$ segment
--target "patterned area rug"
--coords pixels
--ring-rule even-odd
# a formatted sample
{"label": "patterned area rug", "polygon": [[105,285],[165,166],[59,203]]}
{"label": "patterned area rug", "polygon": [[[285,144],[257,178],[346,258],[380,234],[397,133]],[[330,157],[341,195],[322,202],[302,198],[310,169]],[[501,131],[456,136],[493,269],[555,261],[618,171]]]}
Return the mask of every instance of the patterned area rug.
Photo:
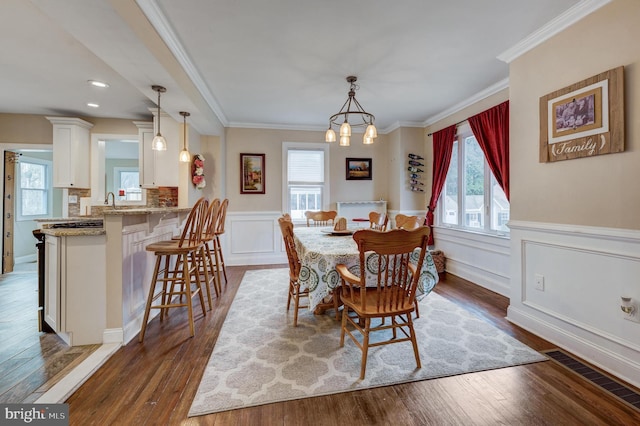
{"label": "patterned area rug", "polygon": [[370,348],[365,380],[359,380],[361,352],[346,336],[344,348],[339,348],[340,326],[331,313],[316,316],[305,310],[300,311],[297,328],[292,327],[293,310],[286,312],[288,269],[247,270],[230,309],[190,410],[189,417],[270,403],[474,372],[548,360],[545,356],[535,351],[435,293],[431,293],[420,302],[420,318],[414,321],[422,364],[422,369],[416,369],[411,342]]}

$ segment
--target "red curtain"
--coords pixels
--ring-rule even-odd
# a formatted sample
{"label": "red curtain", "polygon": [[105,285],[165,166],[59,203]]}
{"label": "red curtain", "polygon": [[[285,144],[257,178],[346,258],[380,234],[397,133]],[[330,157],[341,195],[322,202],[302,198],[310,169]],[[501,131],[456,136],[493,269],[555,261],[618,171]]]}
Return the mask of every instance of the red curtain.
{"label": "red curtain", "polygon": [[451,159],[453,146],[456,132],[456,124],[433,133],[433,172],[431,198],[429,202],[428,210],[426,216],[426,221],[431,230],[428,243],[430,245],[434,244],[433,234],[434,214],[440,194],[444,186]]}
{"label": "red curtain", "polygon": [[486,160],[498,183],[502,188],[508,200],[510,196],[509,193],[509,100],[505,102],[474,116],[468,118],[472,131],[485,155]]}

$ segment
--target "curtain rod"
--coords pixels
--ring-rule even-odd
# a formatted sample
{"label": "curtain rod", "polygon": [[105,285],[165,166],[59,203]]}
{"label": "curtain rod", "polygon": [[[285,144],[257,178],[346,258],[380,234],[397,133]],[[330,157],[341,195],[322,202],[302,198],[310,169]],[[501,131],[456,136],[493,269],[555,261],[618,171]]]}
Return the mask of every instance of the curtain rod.
{"label": "curtain rod", "polygon": [[[466,121],[468,121],[468,119],[463,119],[465,120],[462,120],[454,124],[456,126],[457,126],[465,122]],[[434,132],[430,133],[429,132],[428,136],[432,136]]]}

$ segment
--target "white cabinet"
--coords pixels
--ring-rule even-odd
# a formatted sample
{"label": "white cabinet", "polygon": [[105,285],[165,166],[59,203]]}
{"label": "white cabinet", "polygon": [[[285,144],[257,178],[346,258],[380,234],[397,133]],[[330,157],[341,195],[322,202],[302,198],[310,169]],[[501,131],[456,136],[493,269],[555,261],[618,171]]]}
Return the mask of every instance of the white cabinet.
{"label": "white cabinet", "polygon": [[102,343],[106,325],[106,239],[104,235],[56,236],[46,235],[45,244],[45,320],[68,345],[73,346]]}
{"label": "white cabinet", "polygon": [[139,152],[139,166],[140,186],[143,188],[153,188],[157,186],[155,180],[155,152],[151,148],[151,144],[154,137],[154,126],[152,122],[133,122],[138,128]]}
{"label": "white cabinet", "polygon": [[161,112],[161,132],[167,141],[167,151],[154,151],[152,148],[152,141],[155,135],[154,126],[153,122],[133,122],[138,127],[139,135],[139,157],[140,183],[143,188],[153,188],[161,186],[168,186],[177,187],[179,184],[179,142],[180,140],[178,123],[173,120],[166,114]]}
{"label": "white cabinet", "polygon": [[53,186],[64,188],[90,188],[90,130],[94,125],[78,118],[66,117],[46,117],[53,125]]}

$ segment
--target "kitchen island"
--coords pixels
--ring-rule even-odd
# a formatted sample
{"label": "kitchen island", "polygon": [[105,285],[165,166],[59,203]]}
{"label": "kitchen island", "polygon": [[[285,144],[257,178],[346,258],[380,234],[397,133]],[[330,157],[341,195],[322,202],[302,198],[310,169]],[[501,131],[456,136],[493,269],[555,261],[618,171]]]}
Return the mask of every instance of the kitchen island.
{"label": "kitchen island", "polygon": [[[145,247],[150,243],[168,239],[179,233],[182,224],[188,215],[190,208],[168,208],[104,209],[101,218],[70,218],[43,220],[42,231],[45,236],[45,320],[64,341],[71,346],[101,343],[111,343],[124,344],[136,336],[140,328],[154,264],[153,254],[146,252]],[[82,227],[89,220],[93,221],[93,226]],[[102,228],[95,225],[97,220],[102,220]]]}

